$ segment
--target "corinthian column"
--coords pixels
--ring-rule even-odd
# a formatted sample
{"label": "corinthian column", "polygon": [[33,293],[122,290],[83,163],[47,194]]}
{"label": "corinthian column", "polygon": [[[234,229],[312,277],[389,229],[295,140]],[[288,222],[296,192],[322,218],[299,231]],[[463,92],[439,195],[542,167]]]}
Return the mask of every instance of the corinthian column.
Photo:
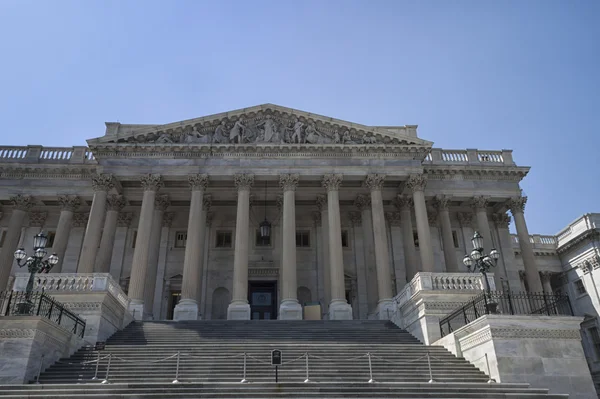
{"label": "corinthian column", "polygon": [[439,195],[436,198],[435,204],[437,208],[441,226],[444,256],[447,272],[458,273],[459,271],[458,265],[452,232],[448,206],[450,200],[449,196]]}
{"label": "corinthian column", "polygon": [[81,202],[79,196],[58,195],[58,201],[61,206],[61,211],[52,250],[51,252],[56,254],[58,257],[58,263],[52,268],[52,273],[60,273],[62,268],[70,233],[74,213],[79,207]]}
{"label": "corinthian column", "polygon": [[323,286],[323,308],[322,310],[323,314],[328,313],[328,307],[331,300],[331,281],[330,277],[331,277],[329,265],[330,260],[329,253],[329,227],[327,205],[327,196],[320,194],[316,196],[316,201],[320,214],[322,238],[322,252]]}
{"label": "corinthian column", "polygon": [[94,192],[93,200],[85,233],[77,270],[78,273],[91,273],[93,272],[101,236],[101,232],[104,221],[105,209],[107,196],[108,191],[114,187],[114,180],[112,175],[102,174],[92,176],[92,184]]}
{"label": "corinthian column", "polygon": [[296,252],[296,227],[295,204],[295,191],[298,184],[299,178],[298,174],[282,174],[280,177],[280,185],[283,190],[283,210],[282,233],[283,237],[282,260],[282,274],[281,278],[282,288],[282,299],[280,304],[279,319],[286,320],[302,320],[302,308],[297,299],[297,287]]}
{"label": "corinthian column", "polygon": [[345,293],[345,284],[343,258],[341,235],[341,221],[339,203],[339,188],[343,179],[341,174],[328,174],[323,176],[322,184],[327,190],[328,204],[329,244],[331,291],[331,302],[329,306],[329,320],[352,320],[352,310],[351,305],[347,303]]}
{"label": "corinthian column", "polygon": [[526,278],[530,292],[538,293],[542,293],[543,289],[535,261],[535,258],[527,227],[524,216],[524,211],[527,200],[527,197],[513,197],[508,201],[508,205],[513,216],[518,237],[523,261],[524,265]]}
{"label": "corinthian column", "polygon": [[106,214],[104,226],[100,243],[100,248],[98,256],[96,260],[96,267],[95,271],[99,273],[109,273],[110,269],[112,256],[119,213],[125,205],[125,200],[123,196],[119,195],[108,195],[106,202]]}
{"label": "corinthian column", "polygon": [[204,196],[205,191],[208,184],[208,175],[204,174],[200,174],[187,177],[192,191],[191,195],[190,210],[188,221],[187,237],[184,262],[181,299],[175,308],[174,317],[175,320],[198,320],[198,295],[201,272],[201,267],[204,256],[202,243],[206,226],[206,212],[203,206]]}
{"label": "corinthian column", "polygon": [[415,211],[419,244],[419,249],[421,260],[421,267],[424,272],[435,272],[433,250],[425,200],[424,193],[426,182],[424,175],[420,174],[418,175],[411,175],[406,185],[408,189],[412,191]]}
{"label": "corinthian column", "polygon": [[407,280],[409,283],[418,271],[418,260],[414,243],[412,219],[411,209],[413,204],[413,201],[410,197],[402,195],[398,195],[395,202],[396,207],[400,212],[402,231],[402,236],[406,273]]}
{"label": "corinthian column", "polygon": [[475,214],[477,223],[477,228],[479,232],[483,237],[484,241],[484,253],[487,254],[491,251],[492,247],[492,241],[491,232],[489,224],[488,217],[486,209],[489,202],[487,198],[483,196],[474,196],[471,202],[471,206]]}
{"label": "corinthian column", "polygon": [[8,228],[0,254],[0,291],[6,290],[14,259],[14,252],[16,251],[25,217],[28,211],[34,204],[33,198],[30,196],[25,196],[20,194],[10,198],[10,200],[14,206],[9,223]]}
{"label": "corinthian column", "polygon": [[364,258],[366,273],[366,284],[367,300],[368,314],[376,313],[377,308],[377,302],[379,298],[378,291],[378,286],[375,253],[375,248],[373,230],[373,223],[371,202],[371,198],[367,195],[359,194],[354,201],[354,205],[358,208],[361,213],[361,226],[363,235],[364,251]]}
{"label": "corinthian column", "polygon": [[393,311],[392,300],[391,275],[388,243],[386,231],[386,225],[382,195],[382,189],[385,178],[383,175],[372,174],[367,176],[365,182],[365,186],[370,190],[371,196],[372,217],[374,238],[378,293],[377,315],[380,320],[384,320],[389,319]]}
{"label": "corinthian column", "polygon": [[163,223],[164,213],[170,205],[170,201],[168,195],[159,195],[155,201],[155,205],[150,238],[148,261],[148,269],[146,279],[146,286],[144,292],[144,314],[143,318],[147,320],[153,320],[154,302],[160,247],[161,235]]}
{"label": "corinthian column", "polygon": [[238,191],[236,227],[234,258],[234,270],[233,293],[232,301],[228,308],[228,320],[250,320],[250,306],[247,299],[248,281],[249,212],[250,204],[250,190],[254,182],[254,175],[250,174],[239,174],[234,176],[234,181]]}
{"label": "corinthian column", "polygon": [[148,265],[149,247],[156,195],[157,191],[164,185],[161,175],[149,174],[141,177],[141,183],[144,191],[137,232],[136,244],[133,256],[128,295],[131,300],[129,308],[136,319],[142,319],[144,312],[144,292]]}

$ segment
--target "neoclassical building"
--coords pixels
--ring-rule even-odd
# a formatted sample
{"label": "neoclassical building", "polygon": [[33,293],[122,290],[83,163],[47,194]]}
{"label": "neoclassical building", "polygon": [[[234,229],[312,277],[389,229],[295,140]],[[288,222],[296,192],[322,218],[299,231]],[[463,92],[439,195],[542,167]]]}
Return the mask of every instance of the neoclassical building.
{"label": "neoclassical building", "polygon": [[[332,319],[388,318],[394,296],[418,272],[465,272],[461,258],[471,250],[470,239],[476,229],[483,235],[486,251],[497,248],[501,255],[495,271],[496,287],[539,292],[552,290],[552,277],[539,271],[539,261],[523,215],[527,198],[522,196],[519,184],[530,168],[516,165],[510,150],[444,150],[417,136],[417,126],[367,126],[270,104],[161,125],[107,123],[104,136],[87,140],[87,147],[53,148],[38,146],[0,147],[0,285],[5,288],[18,268],[12,254],[18,247],[31,248],[33,236],[41,230],[48,233],[52,250],[61,258],[53,273],[110,273],[128,294],[136,318],[159,319],[302,319],[304,306],[320,304],[322,317]],[[519,237],[511,237],[508,227],[511,219],[511,213]]]}

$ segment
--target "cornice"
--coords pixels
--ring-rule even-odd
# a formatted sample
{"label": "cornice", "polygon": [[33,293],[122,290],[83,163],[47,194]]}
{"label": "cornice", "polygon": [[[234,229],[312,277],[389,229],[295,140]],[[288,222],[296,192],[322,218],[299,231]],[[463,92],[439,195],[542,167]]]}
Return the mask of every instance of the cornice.
{"label": "cornice", "polygon": [[580,234],[566,243],[558,247],[556,251],[558,254],[562,254],[566,252],[586,239],[600,236],[600,230],[596,229],[590,229]]}
{"label": "cornice", "polygon": [[97,165],[81,166],[81,165],[54,167],[52,165],[36,166],[27,166],[16,164],[5,164],[0,166],[0,178],[7,179],[76,179],[89,178],[92,174],[96,173]]}
{"label": "cornice", "polygon": [[503,166],[488,166],[466,165],[462,166],[448,165],[424,165],[423,170],[429,180],[502,180],[519,182],[528,174],[530,167]]}

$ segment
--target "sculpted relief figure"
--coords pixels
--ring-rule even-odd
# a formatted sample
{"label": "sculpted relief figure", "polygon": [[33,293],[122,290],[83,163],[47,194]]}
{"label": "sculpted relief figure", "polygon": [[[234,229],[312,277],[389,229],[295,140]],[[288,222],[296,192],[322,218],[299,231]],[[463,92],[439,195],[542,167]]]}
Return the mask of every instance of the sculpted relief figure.
{"label": "sculpted relief figure", "polygon": [[304,125],[305,124],[301,122],[297,120],[296,120],[292,128],[292,134],[290,138],[290,142],[293,143],[297,143],[299,144],[306,141],[303,138],[302,129]]}
{"label": "sculpted relief figure", "polygon": [[213,143],[219,144],[223,143],[227,143],[229,142],[229,138],[227,130],[226,122],[223,120],[216,128],[213,135]]}
{"label": "sculpted relief figure", "polygon": [[237,121],[236,121],[229,134],[229,139],[231,143],[235,143],[237,139],[237,143],[240,144],[244,142],[244,135],[246,127],[239,120]]}
{"label": "sculpted relief figure", "polygon": [[155,143],[172,143],[174,142],[170,134],[166,133],[162,133],[155,141]]}
{"label": "sculpted relief figure", "polygon": [[341,143],[341,138],[339,132],[336,130],[334,133],[333,140],[335,144],[337,144]]}
{"label": "sculpted relief figure", "polygon": [[352,139],[349,131],[347,130],[343,133],[342,142],[345,144],[356,144]]}
{"label": "sculpted relief figure", "polygon": [[283,139],[280,137],[280,133],[278,131],[277,125],[270,115],[265,116],[265,120],[257,124],[257,127],[263,127],[263,132],[257,137],[257,141],[268,143],[283,143]]}
{"label": "sculpted relief figure", "polygon": [[188,144],[207,144],[211,142],[211,139],[209,134],[203,135],[198,131],[196,127],[194,127],[192,132],[185,133],[183,137],[182,138],[182,142]]}

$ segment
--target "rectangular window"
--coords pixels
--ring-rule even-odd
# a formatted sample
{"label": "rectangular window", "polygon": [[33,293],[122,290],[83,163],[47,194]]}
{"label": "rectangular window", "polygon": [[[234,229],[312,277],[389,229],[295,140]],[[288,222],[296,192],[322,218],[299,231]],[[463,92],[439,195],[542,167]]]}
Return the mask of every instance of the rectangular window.
{"label": "rectangular window", "polygon": [[304,247],[302,248],[310,247],[310,235],[309,231],[297,231],[296,234],[296,247]]}
{"label": "rectangular window", "polygon": [[459,243],[457,233],[454,229],[452,232],[452,236],[454,245],[455,248],[459,248]]}
{"label": "rectangular window", "polygon": [[261,229],[257,230],[256,231],[255,246],[258,247],[267,247],[271,245],[271,238],[270,236],[266,237],[261,237],[260,230]]}
{"label": "rectangular window", "polygon": [[413,231],[413,235],[414,245],[417,249],[419,246],[418,234],[417,231]]}
{"label": "rectangular window", "polygon": [[218,248],[231,248],[232,246],[232,232],[230,231],[217,231],[216,236],[216,245],[214,245]]}
{"label": "rectangular window", "polygon": [[580,279],[574,282],[577,294],[580,295],[582,295],[586,293],[586,290],[583,281]]}
{"label": "rectangular window", "polygon": [[5,230],[4,230],[0,232],[0,249],[3,246],[5,239],[7,231]]}
{"label": "rectangular window", "polygon": [[177,233],[176,231],[175,242],[175,248],[184,248],[186,247],[187,237],[187,232],[178,231]]}
{"label": "rectangular window", "polygon": [[135,248],[136,244],[137,236],[137,231],[134,231],[133,234],[132,240],[132,244],[131,248]]}
{"label": "rectangular window", "polygon": [[341,235],[342,247],[347,248],[349,247],[349,237],[348,232],[347,230],[343,230],[341,233]]}
{"label": "rectangular window", "polygon": [[52,248],[52,247],[54,243],[56,232],[54,231],[48,231],[47,234],[47,238],[48,238],[46,246],[46,248]]}
{"label": "rectangular window", "polygon": [[600,357],[600,334],[597,327],[592,327],[588,329],[588,332],[590,336],[596,354],[596,358],[599,359]]}

